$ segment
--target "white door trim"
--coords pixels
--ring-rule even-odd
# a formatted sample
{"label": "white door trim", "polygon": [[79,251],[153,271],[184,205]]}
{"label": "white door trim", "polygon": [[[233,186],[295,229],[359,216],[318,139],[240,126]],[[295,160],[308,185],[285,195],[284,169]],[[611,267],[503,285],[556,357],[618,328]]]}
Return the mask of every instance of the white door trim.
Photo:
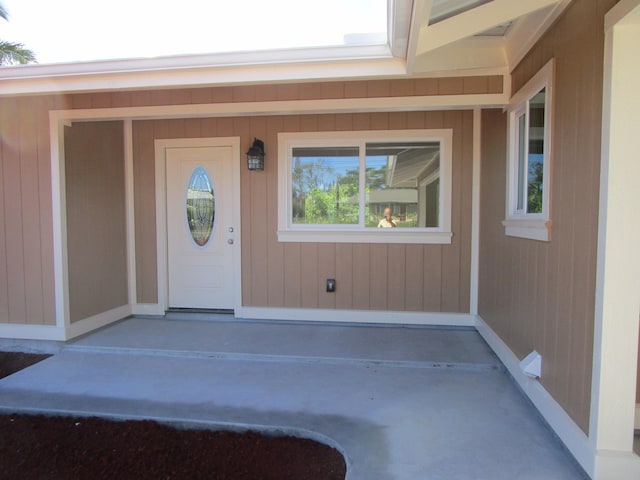
{"label": "white door trim", "polygon": [[208,147],[223,147],[228,146],[232,148],[232,189],[233,215],[237,220],[234,235],[237,246],[234,250],[233,267],[237,275],[233,276],[234,297],[233,301],[234,309],[238,309],[242,305],[241,244],[240,171],[240,137],[221,137],[217,138],[188,138],[155,140],[155,167],[156,209],[157,266],[158,304],[163,313],[168,307],[168,257],[167,234],[166,189],[166,148]]}

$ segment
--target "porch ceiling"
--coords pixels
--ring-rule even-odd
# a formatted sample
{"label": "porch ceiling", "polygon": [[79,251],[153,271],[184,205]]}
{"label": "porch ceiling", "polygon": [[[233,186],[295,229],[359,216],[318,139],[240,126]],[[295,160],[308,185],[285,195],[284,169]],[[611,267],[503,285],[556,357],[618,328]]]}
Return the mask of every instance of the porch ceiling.
{"label": "porch ceiling", "polygon": [[0,96],[7,95],[59,92],[76,92],[96,90],[163,88],[250,83],[279,83],[364,78],[396,78],[406,76],[442,76],[508,74],[570,2],[566,0],[389,0],[388,44],[356,46],[177,56],[126,60],[83,62],[49,65],[31,65],[0,68]]}

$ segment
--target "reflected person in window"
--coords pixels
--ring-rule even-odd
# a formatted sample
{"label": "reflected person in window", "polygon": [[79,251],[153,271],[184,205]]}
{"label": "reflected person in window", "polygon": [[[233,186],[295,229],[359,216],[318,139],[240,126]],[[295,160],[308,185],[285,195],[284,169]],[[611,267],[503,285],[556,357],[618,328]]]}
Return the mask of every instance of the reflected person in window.
{"label": "reflected person in window", "polygon": [[384,211],[384,218],[381,219],[378,224],[378,228],[388,228],[397,227],[397,223],[393,220],[392,216],[392,212],[391,208],[387,207]]}

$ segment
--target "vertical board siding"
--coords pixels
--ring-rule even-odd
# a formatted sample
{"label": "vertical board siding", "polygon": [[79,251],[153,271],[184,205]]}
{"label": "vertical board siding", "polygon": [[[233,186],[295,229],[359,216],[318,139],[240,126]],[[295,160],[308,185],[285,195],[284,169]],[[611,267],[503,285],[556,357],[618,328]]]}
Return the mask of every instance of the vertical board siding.
{"label": "vertical board siding", "polygon": [[[222,119],[190,119],[189,123],[200,122],[186,129],[183,120],[134,121],[134,158],[136,181],[136,243],[150,246],[138,255],[138,301],[145,303],[157,301],[157,277],[155,263],[155,191],[152,184],[140,178],[154,178],[153,139],[185,137],[191,129],[203,137],[224,136],[240,136],[243,153],[257,136],[265,141],[265,171],[250,172],[241,164],[242,254],[243,305],[250,306],[308,308],[468,312],[469,302],[471,183],[472,154],[472,113],[467,111],[446,112],[411,112],[411,122],[407,114],[389,114],[301,115]],[[277,207],[278,181],[277,135],[281,132],[411,128],[454,128],[453,217],[454,240],[451,245],[414,245],[282,243],[277,240]],[[337,292],[326,293],[326,278],[336,278]],[[280,97],[300,94],[301,88],[279,90]],[[252,95],[244,89],[237,94]],[[385,83],[375,88],[386,89]]]}
{"label": "vertical board siding", "polygon": [[[155,208],[156,204],[155,195],[155,167],[154,138],[161,135],[160,128],[156,132],[153,122],[143,121],[136,123],[136,127],[133,131],[133,154],[136,159],[133,165],[134,175],[134,200],[135,222],[137,302],[142,303],[157,303],[158,299],[157,290],[157,277],[156,238],[144,234],[148,232],[155,232],[156,228]],[[141,215],[140,212],[154,212],[154,215],[148,214]]]}
{"label": "vertical board siding", "polygon": [[50,139],[48,111],[65,107],[65,101],[60,97],[42,97],[38,98],[37,116],[38,120],[37,130],[39,178],[40,201],[39,210],[41,262],[42,274],[41,278],[42,286],[42,299],[43,311],[42,324],[56,324],[55,304],[54,265],[52,202],[51,167],[51,152]]}
{"label": "vertical board siding", "polygon": [[73,322],[128,304],[125,199],[123,121],[75,123],[65,127],[65,160],[69,297],[69,319]]}
{"label": "vertical board siding", "polygon": [[67,98],[51,96],[0,99],[0,323],[43,325],[55,325],[55,315],[51,204],[51,176],[48,110],[54,108],[68,108]]}
{"label": "vertical board siding", "polygon": [[541,353],[543,360],[542,384],[586,433],[589,425],[594,319],[595,269],[597,238],[604,31],[604,14],[615,4],[615,0],[577,0],[570,5],[556,23],[540,40],[513,72],[513,92],[517,92],[551,57],[556,59],[554,126],[553,132],[552,225],[551,242],[543,242],[507,237],[501,224],[505,210],[506,116],[498,111],[483,111],[480,279],[479,313],[521,359],[533,349]]}
{"label": "vertical board siding", "polygon": [[[53,110],[219,103],[238,101],[266,101],[437,95],[450,94],[501,93],[503,78],[499,75],[463,79],[455,78],[320,82],[303,84],[245,86],[121,92],[102,92],[17,98],[0,98],[0,282],[0,323],[55,325],[55,307],[51,204],[51,159],[48,112]],[[225,118],[160,121],[136,121],[134,132],[134,184],[137,300],[141,303],[157,303],[157,279],[154,166],[154,139],[208,136],[241,136],[243,149],[248,148],[254,136],[265,135],[269,163],[262,180],[242,169],[241,180],[243,191],[243,302],[248,305],[290,306],[305,307],[324,303],[339,308],[370,308],[380,300],[373,298],[370,284],[371,256],[368,245],[335,245],[335,272],[339,287],[328,303],[318,290],[325,286],[318,277],[311,283],[316,290],[307,301],[301,270],[304,246],[278,243],[275,231],[277,196],[277,132],[282,131],[323,131],[380,128],[441,128],[444,115],[440,112],[379,113],[274,117],[267,119]],[[458,234],[464,237],[460,246],[399,246],[405,259],[403,301],[393,294],[390,303],[409,310],[443,311],[443,294],[448,307],[464,311],[468,304],[466,252],[468,229],[465,224]],[[443,267],[443,257],[450,248],[460,251],[457,283],[451,270]],[[409,258],[415,258],[430,272],[417,270]],[[388,272],[396,279],[400,274],[395,263]],[[442,274],[448,277],[447,292],[443,293]],[[252,220],[259,222],[252,228]]]}
{"label": "vertical board siding", "polygon": [[20,135],[20,185],[22,210],[26,212],[32,212],[22,224],[23,247],[24,251],[33,253],[24,256],[25,314],[25,318],[43,318],[42,301],[43,292],[42,283],[42,264],[40,244],[41,240],[39,211],[40,207],[40,190],[31,188],[37,184],[39,178],[38,153],[38,142],[31,138],[32,132],[37,132],[37,116],[26,113],[37,110],[37,98],[29,98],[26,102],[27,109],[16,119],[19,125]]}
{"label": "vertical board siding", "polygon": [[[3,146],[4,195],[5,199],[5,231],[6,245],[8,311],[10,322],[21,323],[31,323],[26,314],[26,291],[24,266],[25,258],[29,253],[24,250],[25,244],[23,225],[25,221],[29,223],[34,212],[29,212],[24,209],[22,189],[27,188],[26,194],[37,189],[37,184],[23,185],[22,168],[20,158],[20,122],[15,120],[21,118],[18,101],[11,104],[7,110],[11,116],[6,119],[7,142]],[[29,133],[23,131],[23,135]]]}

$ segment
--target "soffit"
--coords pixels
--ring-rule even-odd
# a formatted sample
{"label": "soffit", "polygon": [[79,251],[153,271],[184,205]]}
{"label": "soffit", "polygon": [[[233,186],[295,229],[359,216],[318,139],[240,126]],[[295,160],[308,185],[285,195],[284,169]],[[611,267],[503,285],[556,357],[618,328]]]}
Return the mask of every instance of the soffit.
{"label": "soffit", "polygon": [[510,72],[571,1],[568,0],[415,0],[414,6],[409,47],[407,57],[407,71],[414,74],[421,74],[489,69],[504,69]]}

